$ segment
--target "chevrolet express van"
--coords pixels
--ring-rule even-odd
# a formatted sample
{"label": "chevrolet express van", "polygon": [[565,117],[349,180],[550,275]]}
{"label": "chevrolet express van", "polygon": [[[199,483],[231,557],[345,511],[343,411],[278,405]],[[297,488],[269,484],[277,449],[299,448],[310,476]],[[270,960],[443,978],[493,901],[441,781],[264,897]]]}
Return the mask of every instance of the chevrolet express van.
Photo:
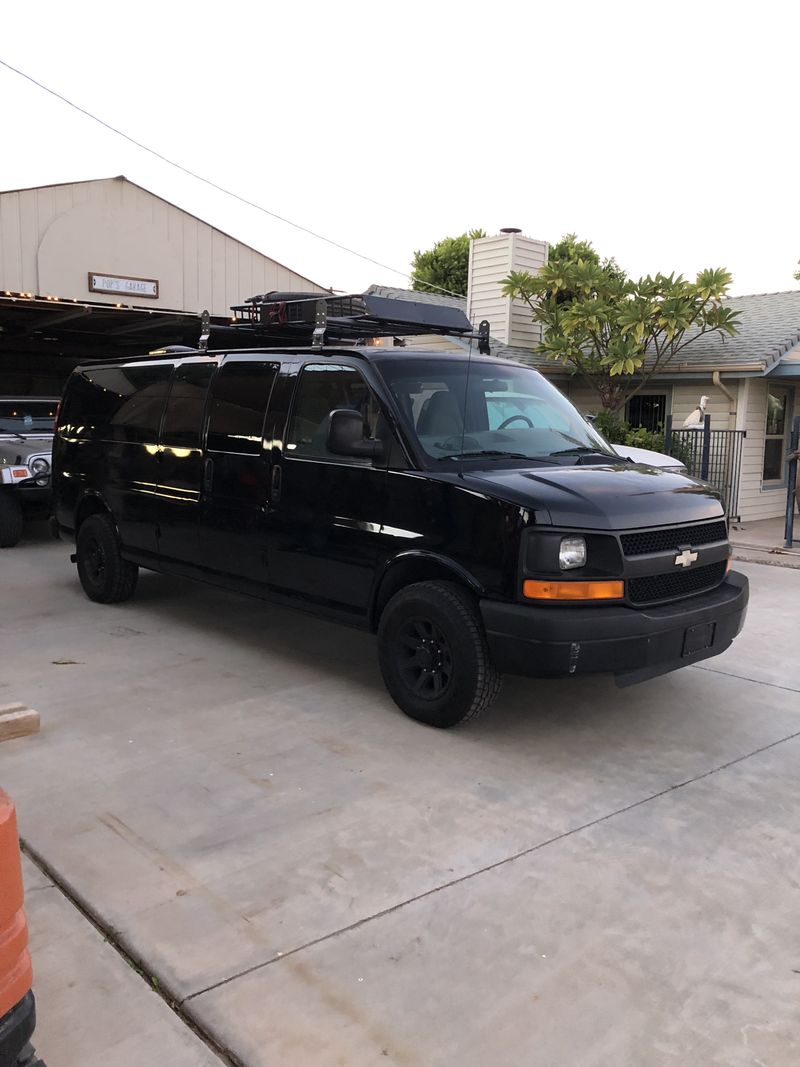
{"label": "chevrolet express van", "polygon": [[726,516],[716,491],[683,475],[621,459],[554,386],[531,368],[470,351],[442,352],[365,344],[363,335],[471,331],[469,322],[402,322],[411,312],[376,308],[366,298],[352,298],[333,340],[318,305],[315,321],[306,314],[292,333],[293,302],[271,295],[254,299],[249,321],[211,335],[197,350],[163,350],[145,357],[78,366],[66,385],[54,445],[53,484],[56,519],[61,533],[75,539],[78,575],[88,597],[105,604],[133,596],[139,568],[186,576],[374,631],[385,685],[400,708],[414,719],[440,728],[462,723],[492,705],[503,673],[554,677],[609,671],[628,685],[712,657],[727,649],[743,625],[748,597],[747,578],[731,570]]}

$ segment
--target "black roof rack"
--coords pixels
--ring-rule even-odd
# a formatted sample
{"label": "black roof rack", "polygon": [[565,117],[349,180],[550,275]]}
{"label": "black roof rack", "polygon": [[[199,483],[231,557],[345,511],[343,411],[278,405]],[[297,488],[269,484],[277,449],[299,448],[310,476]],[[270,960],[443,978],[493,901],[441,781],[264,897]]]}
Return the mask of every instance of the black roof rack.
{"label": "black roof rack", "polygon": [[[400,337],[426,334],[472,336],[473,328],[463,310],[457,307],[382,296],[372,293],[348,295],[327,295],[303,293],[271,292],[249,298],[244,304],[233,307],[234,317],[233,328],[255,338],[268,338],[271,343],[282,343],[319,345],[326,341],[357,343],[369,338],[388,336]],[[484,332],[488,341],[488,323]]]}

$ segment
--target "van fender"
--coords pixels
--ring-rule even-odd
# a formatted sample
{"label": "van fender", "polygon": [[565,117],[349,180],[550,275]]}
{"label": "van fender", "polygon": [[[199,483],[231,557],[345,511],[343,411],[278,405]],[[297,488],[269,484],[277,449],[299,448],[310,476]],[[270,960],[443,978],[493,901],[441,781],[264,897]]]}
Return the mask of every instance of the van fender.
{"label": "van fender", "polygon": [[92,514],[103,513],[109,514],[114,520],[116,528],[116,521],[110,508],[102,493],[93,488],[87,488],[81,495],[75,508],[74,529],[76,535],[81,523]]}
{"label": "van fender", "polygon": [[398,554],[387,561],[374,584],[369,607],[370,628],[376,631],[382,610],[394,594],[404,587],[419,581],[439,579],[453,580],[466,587],[478,597],[485,596],[485,588],[467,569],[447,556],[424,549],[411,549]]}

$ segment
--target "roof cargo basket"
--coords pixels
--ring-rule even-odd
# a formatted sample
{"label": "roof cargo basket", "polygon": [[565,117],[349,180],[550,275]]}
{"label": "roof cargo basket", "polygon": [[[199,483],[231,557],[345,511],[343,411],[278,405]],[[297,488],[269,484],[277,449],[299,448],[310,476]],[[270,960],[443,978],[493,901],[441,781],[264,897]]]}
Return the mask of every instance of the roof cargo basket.
{"label": "roof cargo basket", "polygon": [[233,307],[235,329],[284,343],[305,344],[320,344],[323,340],[356,342],[375,337],[424,335],[428,334],[470,336],[474,332],[466,314],[458,307],[425,303],[367,293],[358,295],[330,296],[317,294],[273,292],[249,298],[244,304]]}

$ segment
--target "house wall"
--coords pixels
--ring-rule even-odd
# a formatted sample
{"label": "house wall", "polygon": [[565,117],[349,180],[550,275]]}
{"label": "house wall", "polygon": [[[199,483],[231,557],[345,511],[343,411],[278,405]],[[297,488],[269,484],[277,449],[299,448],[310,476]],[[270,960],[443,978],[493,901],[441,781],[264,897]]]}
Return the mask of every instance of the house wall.
{"label": "house wall", "polygon": [[470,242],[469,281],[467,301],[469,319],[476,326],[483,318],[490,322],[491,335],[506,343],[509,329],[509,301],[501,294],[500,285],[510,270],[509,247],[505,234],[492,237],[475,239]]}
{"label": "house wall", "polygon": [[[323,291],[319,286],[122,177],[0,194],[0,290],[151,307],[162,307],[195,313],[206,309],[215,315],[230,315],[230,307],[257,293],[278,290]],[[153,299],[125,294],[101,294],[89,290],[89,272],[159,280],[159,298]]]}
{"label": "house wall", "polygon": [[[769,383],[760,377],[743,380],[743,390],[746,396],[743,427],[748,431],[744,443],[740,495],[742,521],[746,522],[783,516],[786,508],[786,485],[763,487],[763,468],[767,402]],[[792,409],[790,393],[789,417],[791,426]],[[797,398],[795,393],[794,413],[797,413]]]}
{"label": "house wall", "polygon": [[[729,429],[730,400],[709,381],[695,380],[690,382],[654,383],[644,393],[665,393],[667,397],[667,413],[672,414],[674,428],[680,428],[685,420],[698,405],[701,396],[706,394],[709,398],[705,412],[711,415],[711,429]],[[572,377],[565,389],[571,401],[584,413],[597,412],[602,409],[597,393],[577,377]],[[726,387],[736,396],[738,385],[736,381],[725,381]]]}
{"label": "house wall", "polygon": [[[446,336],[436,335],[418,335],[405,337],[405,347],[412,349],[423,349],[433,351],[466,353],[466,349]],[[401,350],[394,345],[391,338],[383,338],[383,347],[394,347],[400,355]]]}
{"label": "house wall", "polygon": [[[673,429],[681,429],[684,421],[699,405],[701,396],[707,396],[706,414],[711,415],[711,429],[725,429],[734,428],[729,424],[730,400],[718,389],[708,380],[693,380],[689,382],[676,382],[672,384],[671,412],[673,419]],[[726,387],[736,396],[737,382],[726,382]]]}
{"label": "house wall", "polygon": [[[513,346],[534,348],[542,341],[542,327],[533,323],[529,305],[520,300],[509,301],[509,344]],[[510,239],[510,250],[511,270],[516,271],[524,271],[535,275],[547,261],[548,247],[545,242],[526,238],[520,234],[511,234]]]}
{"label": "house wall", "polygon": [[468,303],[468,317],[475,326],[483,319],[489,320],[491,336],[508,345],[533,348],[541,341],[541,328],[532,324],[530,309],[522,300],[511,300],[502,295],[501,288],[503,281],[511,271],[527,271],[535,275],[547,260],[547,243],[517,234],[501,234],[491,237],[475,239],[470,244]]}
{"label": "house wall", "polygon": [[595,414],[603,409],[597,393],[577,377],[572,377],[559,386],[575,406],[584,414]]}
{"label": "house wall", "polygon": [[[767,390],[767,382],[762,379],[723,380],[736,399],[736,414],[732,420],[730,414],[731,402],[709,379],[705,381],[699,379],[654,384],[649,392],[665,391],[668,396],[668,409],[672,415],[674,428],[679,429],[685,419],[698,404],[701,394],[709,397],[706,410],[711,416],[712,429],[745,429],[748,433],[742,443],[739,497],[739,512],[743,522],[778,517],[784,513],[786,497],[785,488],[762,488]],[[570,400],[584,413],[601,410],[595,393],[578,379],[572,378],[564,389]]]}

